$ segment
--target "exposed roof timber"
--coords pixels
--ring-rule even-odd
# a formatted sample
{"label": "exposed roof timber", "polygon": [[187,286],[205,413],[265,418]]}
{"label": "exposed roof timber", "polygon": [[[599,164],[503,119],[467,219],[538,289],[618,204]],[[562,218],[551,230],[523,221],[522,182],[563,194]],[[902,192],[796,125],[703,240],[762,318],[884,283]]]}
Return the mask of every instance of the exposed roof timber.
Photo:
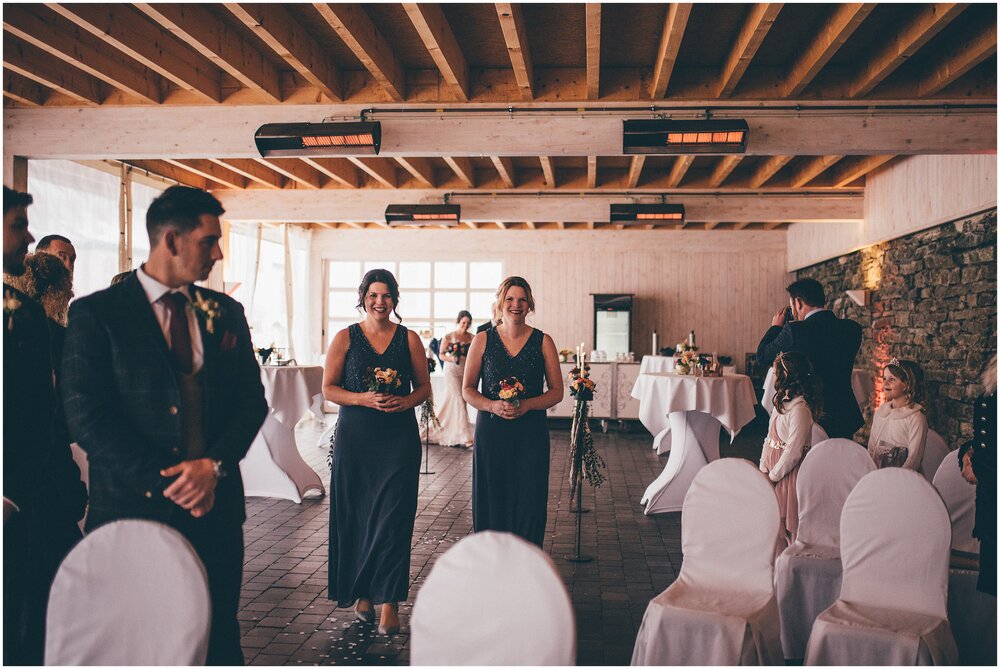
{"label": "exposed roof timber", "polygon": [[[247,178],[232,170],[208,160],[181,160],[169,159],[165,161],[180,168],[185,169],[211,182],[220,184],[224,187],[235,189],[244,189],[247,185]],[[210,187],[215,187],[210,182]]]}
{"label": "exposed roof timber", "polygon": [[396,188],[398,185],[398,176],[396,170],[387,159],[371,158],[363,160],[355,157],[347,157],[349,161],[380,183],[389,188]]}
{"label": "exposed roof timber", "polygon": [[354,165],[348,160],[343,158],[314,158],[302,157],[303,162],[309,165],[321,173],[344,186],[352,188],[357,188],[359,184],[359,176],[358,171]]}
{"label": "exposed roof timber", "polygon": [[514,3],[495,3],[496,9],[518,87],[521,92],[522,100],[534,100],[534,75],[532,58],[529,50],[526,30],[521,5]]}
{"label": "exposed roof timber", "polygon": [[161,103],[159,75],[138,63],[123,57],[121,53],[103,41],[83,30],[76,30],[76,34],[69,36],[64,30],[77,28],[63,18],[50,12],[44,20],[23,5],[8,3],[3,10],[3,24],[4,30],[116,88],[136,96],[143,101],[155,104]]}
{"label": "exposed roof timber", "polygon": [[757,188],[762,186],[795,156],[790,155],[777,155],[769,158],[761,164],[753,174],[750,179],[749,185],[753,188]]}
{"label": "exposed roof timber", "polygon": [[991,22],[982,26],[979,31],[968,39],[963,41],[960,46],[936,61],[918,88],[918,96],[924,96],[933,95],[946,87],[980,63],[997,52],[997,24]]}
{"label": "exposed roof timber", "polygon": [[713,171],[709,180],[710,187],[717,187],[721,186],[743,158],[743,156],[738,154],[723,157]]}
{"label": "exposed roof timber", "polygon": [[91,105],[99,105],[105,98],[104,87],[99,80],[86,73],[71,67],[66,67],[63,61],[27,42],[5,31],[3,35],[3,66],[8,70],[68,96],[82,104]]}
{"label": "exposed roof timber", "polygon": [[732,94],[777,17],[783,5],[778,2],[753,4],[734,45],[723,66],[716,94],[717,97],[728,97]]}
{"label": "exposed roof timber", "polygon": [[916,5],[922,8],[911,22],[888,40],[883,48],[871,58],[866,60],[862,71],[850,85],[849,92],[850,97],[858,97],[868,94],[872,90],[953,20],[966,8],[968,4],[952,3]]}
{"label": "exposed roof timber", "polygon": [[405,78],[402,66],[392,48],[359,3],[313,3],[315,8],[351,50],[393,101],[405,101]]}
{"label": "exposed roof timber", "polygon": [[[447,192],[451,202],[461,204],[463,221],[493,223],[499,220],[508,222],[537,221],[539,206],[558,208],[561,219],[569,221],[607,221],[610,204],[637,201],[660,202],[658,194],[626,196],[591,194],[582,197],[577,193],[555,196],[525,194],[486,196],[443,190],[408,189],[396,190],[379,189],[278,191],[258,189],[254,190],[219,192],[230,220],[321,221],[370,221],[372,211],[383,211],[388,204],[416,204],[443,201]],[[804,221],[821,222],[862,220],[863,199],[860,195],[826,194],[809,195],[735,193],[731,194],[680,194],[675,199],[685,205],[687,221]]]}
{"label": "exposed roof timber", "polygon": [[895,158],[895,156],[889,155],[878,155],[876,156],[869,156],[854,164],[844,168],[838,168],[833,176],[835,187],[844,187],[848,186],[856,180],[868,174],[878,167]]}
{"label": "exposed roof timber", "polygon": [[325,96],[334,101],[342,100],[339,70],[325,51],[291,16],[285,8],[278,4],[247,3],[243,4],[228,3],[223,5],[246,25],[252,29],[271,49]]}
{"label": "exposed roof timber", "polygon": [[676,157],[667,181],[667,187],[672,188],[676,187],[680,184],[696,156],[690,155],[680,155]]}
{"label": "exposed roof timber", "polygon": [[261,164],[255,160],[247,159],[231,159],[225,160],[211,159],[214,163],[231,170],[243,176],[249,180],[269,188],[280,189],[285,186],[286,178],[272,169]]}
{"label": "exposed roof timber", "polygon": [[470,96],[469,69],[465,58],[451,28],[438,3],[403,3],[403,7],[445,81],[458,101],[467,102]]}
{"label": "exposed roof timber", "polygon": [[[164,161],[150,160],[129,160],[125,162],[138,168],[184,185],[190,186],[207,190],[213,186],[206,179],[186,169],[168,163]],[[239,191],[243,193],[252,191]]]}
{"label": "exposed roof timber", "polygon": [[597,156],[591,156],[593,155],[587,157],[587,184],[588,188],[597,188],[597,178],[598,160]]}
{"label": "exposed roof timber", "polygon": [[601,34],[601,2],[587,2],[585,7],[586,57],[587,81],[587,99],[596,101],[600,96],[600,56]]}
{"label": "exposed roof timber", "polygon": [[245,86],[266,95],[272,102],[280,102],[282,98],[279,71],[258,49],[228,27],[200,4],[194,3],[136,3],[137,8]]}
{"label": "exposed roof timber", "polygon": [[431,188],[436,187],[432,164],[428,159],[416,157],[397,157],[396,160],[402,167],[425,186]]}
{"label": "exposed roof timber", "polygon": [[629,188],[635,188],[638,184],[640,180],[642,170],[645,162],[646,156],[644,155],[636,155],[632,156],[628,173],[626,180],[626,186]]}
{"label": "exposed roof timber", "polygon": [[810,159],[795,172],[792,176],[791,182],[794,187],[801,187],[806,185],[825,171],[831,166],[843,159],[844,155],[828,155],[826,156],[820,156]]}
{"label": "exposed roof timber", "polygon": [[834,6],[832,15],[820,29],[816,36],[792,67],[785,81],[785,97],[793,97],[800,95],[833,56],[850,37],[875,7],[877,3],[846,3]]}
{"label": "exposed roof timber", "polygon": [[692,3],[675,3],[669,4],[664,24],[654,68],[653,78],[650,85],[650,97],[655,100],[665,97],[669,83],[676,61],[685,29],[693,7]]}
{"label": "exposed roof timber", "polygon": [[[4,110],[4,140],[13,154],[45,159],[143,159],[153,155],[172,158],[259,158],[252,132],[265,123],[322,119],[330,114],[329,105],[263,106],[131,107],[12,109]],[[902,110],[891,113],[865,110],[816,114],[760,110],[752,113],[715,111],[715,118],[745,116],[751,129],[747,155],[858,155],[966,154],[995,151],[997,140],[996,109],[966,110],[957,105],[946,110]],[[586,116],[474,114],[374,114],[383,124],[383,142],[379,156],[468,157],[487,155],[506,157],[611,156],[622,154],[622,116]],[[360,107],[342,110],[349,115],[360,114]],[[155,134],[144,130],[155,126]]]}
{"label": "exposed roof timber", "polygon": [[510,158],[494,156],[490,156],[492,161],[504,186],[511,189],[515,186],[513,161]]}
{"label": "exposed roof timber", "polygon": [[222,100],[221,84],[217,69],[208,61],[192,55],[167,31],[152,24],[133,8],[126,5],[74,3],[62,4],[47,4],[57,13],[184,89],[190,91],[203,101],[218,102]]}
{"label": "exposed roof timber", "polygon": [[30,106],[42,106],[49,95],[48,89],[34,81],[5,68],[3,72],[3,96],[22,104]]}
{"label": "exposed roof timber", "polygon": [[318,189],[322,187],[322,177],[316,170],[295,158],[255,158],[261,164],[274,170],[296,183],[307,188]]}
{"label": "exposed roof timber", "polygon": [[455,173],[468,187],[473,188],[476,184],[474,166],[470,158],[462,156],[445,156],[444,159],[450,167]]}
{"label": "exposed roof timber", "polygon": [[556,184],[555,171],[551,159],[546,156],[540,156],[539,159],[541,166],[546,186],[549,188],[555,188]]}

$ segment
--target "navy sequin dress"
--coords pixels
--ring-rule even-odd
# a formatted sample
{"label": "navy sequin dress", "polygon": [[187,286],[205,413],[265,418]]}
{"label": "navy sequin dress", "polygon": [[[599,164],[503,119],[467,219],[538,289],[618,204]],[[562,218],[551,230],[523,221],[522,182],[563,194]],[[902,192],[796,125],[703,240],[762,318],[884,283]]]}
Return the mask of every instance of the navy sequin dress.
{"label": "navy sequin dress", "polygon": [[[535,409],[511,421],[484,411],[478,413],[474,439],[473,480],[473,518],[475,531],[493,530],[513,533],[541,547],[546,525],[550,445],[545,411]],[[536,397],[544,393],[544,361],[542,351],[543,333],[536,328],[516,356],[511,356],[505,347],[496,328],[488,330],[481,370],[483,396],[493,400],[499,399],[497,385],[503,378],[516,376],[526,388],[522,398]]]}
{"label": "navy sequin dress", "polygon": [[[349,606],[358,598],[370,599],[375,604],[407,600],[411,544],[417,501],[421,446],[414,409],[388,414],[368,407],[341,406],[332,447],[332,467],[330,489],[329,598],[338,602],[338,606]],[[376,367],[396,369],[403,384],[392,394],[405,395],[411,391],[412,370],[407,329],[399,324],[387,349],[381,355],[375,351],[357,323],[349,327],[350,343],[346,356],[341,387],[352,392],[367,392],[368,371]]]}

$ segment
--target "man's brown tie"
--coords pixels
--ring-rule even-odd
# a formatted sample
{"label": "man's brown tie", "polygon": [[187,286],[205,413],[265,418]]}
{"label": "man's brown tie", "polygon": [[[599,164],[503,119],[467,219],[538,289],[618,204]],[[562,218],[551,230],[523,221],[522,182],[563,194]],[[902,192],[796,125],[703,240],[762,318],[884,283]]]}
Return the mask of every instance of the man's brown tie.
{"label": "man's brown tie", "polygon": [[191,374],[193,369],[193,353],[186,308],[189,299],[181,292],[170,292],[163,295],[160,300],[167,309],[170,314],[169,330],[171,343],[170,347],[180,371],[184,374]]}

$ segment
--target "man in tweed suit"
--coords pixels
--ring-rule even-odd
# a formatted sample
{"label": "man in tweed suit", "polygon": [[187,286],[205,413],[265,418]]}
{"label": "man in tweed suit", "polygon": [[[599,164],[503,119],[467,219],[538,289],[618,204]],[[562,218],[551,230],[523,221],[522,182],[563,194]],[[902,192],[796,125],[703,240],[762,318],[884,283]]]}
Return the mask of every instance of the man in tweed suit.
{"label": "man in tweed suit", "polygon": [[237,613],[242,574],[245,507],[239,466],[268,411],[242,305],[223,294],[193,285],[205,279],[222,255],[219,244],[221,204],[205,191],[175,185],[158,197],[147,211],[147,228],[151,249],[148,261],[118,284],[76,301],[71,307],[62,368],[62,399],[71,434],[88,454],[90,466],[90,503],[87,530],[124,517],[159,520],[179,530],[192,544],[206,567],[212,603],[212,626],[207,660],[209,664],[243,664]]}

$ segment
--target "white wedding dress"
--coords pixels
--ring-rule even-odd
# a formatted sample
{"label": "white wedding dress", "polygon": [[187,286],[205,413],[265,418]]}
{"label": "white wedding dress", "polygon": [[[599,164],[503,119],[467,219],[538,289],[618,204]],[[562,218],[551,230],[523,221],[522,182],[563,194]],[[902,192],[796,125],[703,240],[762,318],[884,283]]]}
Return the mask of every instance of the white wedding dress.
{"label": "white wedding dress", "polygon": [[440,445],[457,445],[466,446],[473,442],[473,431],[468,419],[467,405],[462,396],[462,388],[466,357],[460,359],[460,364],[445,361],[443,365],[443,374],[445,379],[444,390],[441,397],[434,396],[435,413],[439,420],[441,427],[431,426],[429,440]]}

